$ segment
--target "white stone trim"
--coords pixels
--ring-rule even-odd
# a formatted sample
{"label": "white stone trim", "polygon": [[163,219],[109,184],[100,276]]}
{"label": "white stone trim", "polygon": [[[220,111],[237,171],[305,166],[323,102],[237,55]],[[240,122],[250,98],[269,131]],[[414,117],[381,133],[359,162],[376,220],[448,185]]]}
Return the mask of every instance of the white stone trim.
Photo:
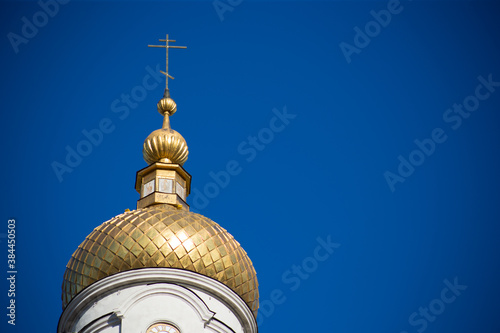
{"label": "white stone trim", "polygon": [[[142,269],[131,270],[115,274],[107,277],[92,284],[77,294],[67,306],[61,315],[58,326],[58,332],[68,332],[74,322],[77,321],[80,313],[97,300],[103,296],[114,292],[118,292],[125,287],[158,283],[179,284],[179,288],[188,287],[192,287],[196,289],[200,289],[214,296],[227,305],[237,317],[245,332],[254,333],[258,331],[256,321],[251,310],[239,295],[221,282],[198,273],[180,269],[168,268],[140,268]],[[193,305],[204,319],[209,317],[208,311],[212,314],[205,305],[204,310],[200,302],[204,304],[203,301],[185,293],[185,297],[193,301]],[[216,326],[223,325],[214,321],[209,321],[207,326],[215,332],[227,332],[227,328],[218,327]],[[127,305],[116,307],[115,315],[119,318],[126,315]],[[173,292],[173,288],[166,288],[167,292]]]}
{"label": "white stone trim", "polygon": [[163,285],[157,288],[150,290],[142,290],[134,294],[127,299],[124,304],[118,307],[117,311],[125,316],[129,308],[136,303],[141,300],[157,294],[170,294],[184,300],[191,306],[204,322],[210,321],[213,317],[216,314],[210,310],[203,301],[192,292],[182,286],[169,284],[171,285]]}
{"label": "white stone trim", "polygon": [[226,325],[216,319],[212,319],[205,327],[209,329],[210,329],[210,331],[217,333],[234,333],[234,331]]}
{"label": "white stone trim", "polygon": [[[103,316],[97,319],[85,327],[81,330],[81,333],[97,333],[106,328],[113,324],[119,325],[120,321],[119,317],[115,316],[115,313],[110,313],[108,314]],[[116,317],[111,320],[110,322],[110,319],[114,316]]]}

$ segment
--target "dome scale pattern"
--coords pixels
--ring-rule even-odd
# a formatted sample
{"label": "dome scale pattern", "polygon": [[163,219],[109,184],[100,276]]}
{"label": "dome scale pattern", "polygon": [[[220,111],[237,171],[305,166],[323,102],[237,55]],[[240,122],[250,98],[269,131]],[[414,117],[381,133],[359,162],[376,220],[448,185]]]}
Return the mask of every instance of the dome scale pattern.
{"label": "dome scale pattern", "polygon": [[133,211],[119,215],[104,223],[92,231],[73,254],[67,266],[62,287],[63,308],[65,308],[74,296],[90,284],[113,274],[133,269],[152,267],[167,267],[185,269],[213,278],[225,284],[242,298],[256,317],[258,308],[258,283],[255,270],[248,256],[241,246],[227,231],[211,220],[201,215],[177,209],[164,203]]}

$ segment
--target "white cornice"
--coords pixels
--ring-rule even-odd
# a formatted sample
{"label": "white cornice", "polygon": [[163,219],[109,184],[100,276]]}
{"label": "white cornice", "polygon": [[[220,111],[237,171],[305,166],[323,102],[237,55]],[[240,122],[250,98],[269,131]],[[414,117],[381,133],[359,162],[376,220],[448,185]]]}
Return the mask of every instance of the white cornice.
{"label": "white cornice", "polygon": [[[58,328],[58,332],[67,332],[71,325],[78,317],[80,313],[104,296],[119,291],[125,287],[158,283],[163,283],[176,284],[183,287],[199,289],[211,294],[227,305],[237,317],[246,332],[252,333],[257,332],[257,324],[252,312],[244,301],[234,292],[228,287],[221,282],[200,274],[185,270],[169,268],[143,268],[141,269],[131,270],[119,273],[109,276],[90,285],[75,296],[65,309],[60,318]],[[191,300],[193,305],[203,318],[209,321],[213,314],[199,302],[204,302],[199,299],[194,299],[187,291],[184,296]],[[126,302],[116,308],[115,315],[121,317],[126,311],[128,302]],[[163,292],[174,292],[173,288],[182,293],[181,289],[174,287],[170,288],[162,286],[161,288],[166,288]],[[135,295],[141,297],[145,297],[146,295]]]}

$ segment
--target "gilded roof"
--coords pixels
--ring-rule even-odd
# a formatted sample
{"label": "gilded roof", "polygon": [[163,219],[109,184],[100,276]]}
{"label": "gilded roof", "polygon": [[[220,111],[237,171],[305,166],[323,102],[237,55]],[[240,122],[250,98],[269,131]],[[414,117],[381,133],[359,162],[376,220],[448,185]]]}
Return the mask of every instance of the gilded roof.
{"label": "gilded roof", "polygon": [[240,296],[247,304],[256,316],[258,308],[258,283],[255,270],[248,256],[240,245],[228,232],[213,221],[201,215],[177,209],[167,204],[162,204],[124,213],[102,224],[91,232],[73,254],[67,266],[62,287],[63,308],[65,308],[74,296],[86,287],[99,280],[116,273],[134,269],[150,267],[167,267],[185,269],[213,278],[225,284]]}

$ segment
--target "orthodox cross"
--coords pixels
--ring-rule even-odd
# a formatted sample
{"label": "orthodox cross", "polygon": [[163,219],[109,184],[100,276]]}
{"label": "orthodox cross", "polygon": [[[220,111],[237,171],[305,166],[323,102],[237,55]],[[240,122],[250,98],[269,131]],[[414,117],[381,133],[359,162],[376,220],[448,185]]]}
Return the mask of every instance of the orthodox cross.
{"label": "orthodox cross", "polygon": [[160,42],[165,42],[165,45],[148,45],[148,47],[156,47],[165,48],[166,50],[166,70],[164,71],[159,71],[166,76],[166,90],[168,90],[168,78],[173,79],[175,78],[168,74],[168,52],[169,48],[174,48],[185,49],[188,47],[184,46],[177,46],[169,45],[169,42],[177,42],[174,40],[169,40],[168,34],[167,34],[165,39],[159,39]]}

